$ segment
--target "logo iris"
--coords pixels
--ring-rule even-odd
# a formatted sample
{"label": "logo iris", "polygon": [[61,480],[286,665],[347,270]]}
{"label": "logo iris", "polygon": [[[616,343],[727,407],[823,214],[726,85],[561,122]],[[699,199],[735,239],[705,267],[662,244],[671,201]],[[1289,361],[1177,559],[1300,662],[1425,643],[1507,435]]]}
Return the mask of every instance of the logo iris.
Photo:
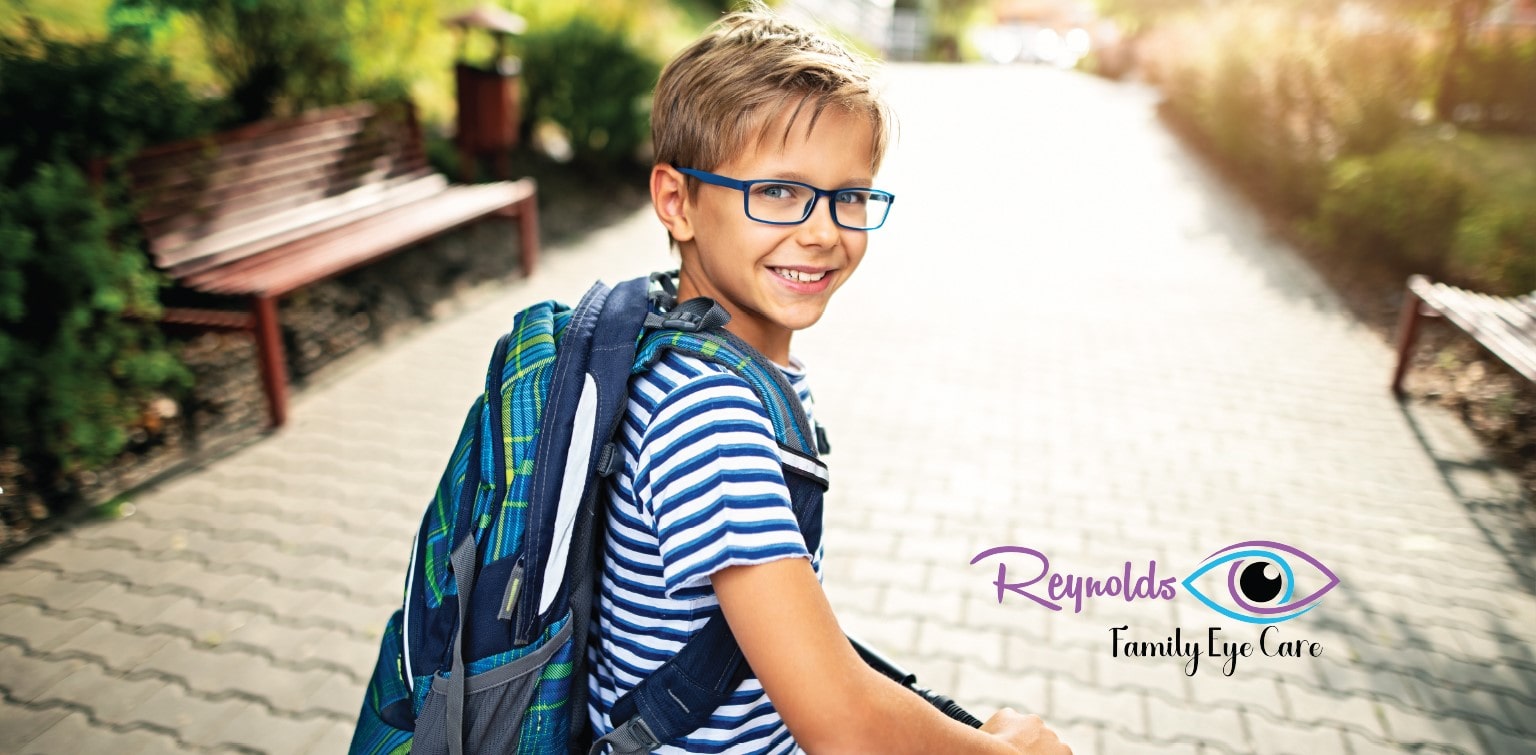
{"label": "logo iris", "polygon": [[[1253,624],[1272,624],[1291,619],[1315,608],[1321,597],[1339,583],[1338,577],[1318,560],[1296,548],[1273,541],[1245,541],[1219,550],[1207,557],[1200,567],[1182,581],[1182,585],[1205,605],[1227,617]],[[1237,610],[1219,604],[1193,584],[1216,567],[1228,564],[1226,586]],[[1326,584],[1300,599],[1295,599],[1298,584],[1295,571],[1283,552],[1313,566],[1326,580]]]}

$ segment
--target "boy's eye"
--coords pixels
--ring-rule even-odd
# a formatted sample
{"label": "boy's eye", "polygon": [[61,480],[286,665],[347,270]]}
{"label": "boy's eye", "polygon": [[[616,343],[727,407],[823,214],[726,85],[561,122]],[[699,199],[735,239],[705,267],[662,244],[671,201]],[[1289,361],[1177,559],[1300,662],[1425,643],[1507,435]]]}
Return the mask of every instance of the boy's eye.
{"label": "boy's eye", "polygon": [[864,191],[842,191],[837,194],[836,198],[838,202],[843,204],[858,205],[866,204],[869,200],[869,193]]}
{"label": "boy's eye", "polygon": [[800,199],[805,193],[804,188],[791,184],[773,184],[758,184],[753,187],[752,192],[754,196],[769,200],[779,200],[788,201]]}

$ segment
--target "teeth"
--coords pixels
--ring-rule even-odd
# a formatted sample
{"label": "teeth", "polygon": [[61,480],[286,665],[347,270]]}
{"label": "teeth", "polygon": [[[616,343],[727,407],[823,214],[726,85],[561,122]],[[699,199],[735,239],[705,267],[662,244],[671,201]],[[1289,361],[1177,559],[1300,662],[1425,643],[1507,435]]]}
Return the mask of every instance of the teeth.
{"label": "teeth", "polygon": [[780,268],[772,268],[778,275],[787,279],[807,283],[819,281],[826,275],[825,271],[817,273],[808,273],[792,270]]}

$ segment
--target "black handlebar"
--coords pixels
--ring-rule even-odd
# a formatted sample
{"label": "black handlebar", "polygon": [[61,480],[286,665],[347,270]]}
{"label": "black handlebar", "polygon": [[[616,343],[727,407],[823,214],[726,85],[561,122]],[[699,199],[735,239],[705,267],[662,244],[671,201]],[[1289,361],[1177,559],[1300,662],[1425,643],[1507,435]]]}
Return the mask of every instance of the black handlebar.
{"label": "black handlebar", "polygon": [[913,691],[949,717],[974,728],[979,728],[983,722],[976,718],[950,698],[916,685],[916,675],[901,668],[887,658],[862,644],[851,636],[847,637],[859,655],[870,667],[901,685]]}

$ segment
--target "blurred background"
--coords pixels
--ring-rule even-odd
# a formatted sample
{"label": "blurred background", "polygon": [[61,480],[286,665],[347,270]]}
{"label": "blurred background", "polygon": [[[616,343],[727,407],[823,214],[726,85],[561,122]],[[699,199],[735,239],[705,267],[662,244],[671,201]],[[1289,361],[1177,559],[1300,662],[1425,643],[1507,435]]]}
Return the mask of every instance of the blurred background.
{"label": "blurred background", "polygon": [[[0,0],[0,537],[1,651],[57,667],[78,657],[23,635],[22,622],[102,620],[83,596],[70,606],[27,597],[23,584],[91,584],[108,567],[82,555],[38,556],[99,535],[96,556],[120,546],[129,521],[146,522],[169,553],[211,542],[201,570],[255,542],[277,550],[228,572],[284,583],[283,554],[338,555],[274,529],[235,537],[167,499],[245,490],[250,518],[301,486],[241,466],[266,452],[309,475],[306,434],[353,427],[329,414],[396,355],[414,354],[455,326],[470,383],[495,320],[472,320],[550,296],[570,300],[620,258],[642,271],[667,264],[663,234],[646,216],[650,93],[663,64],[733,4],[727,0],[499,0]],[[782,0],[776,11],[821,25],[867,55],[886,61],[904,128],[884,180],[902,197],[891,233],[913,268],[846,296],[855,322],[877,332],[901,304],[869,292],[947,291],[955,300],[1018,281],[1041,326],[1094,335],[1109,308],[1150,329],[1144,344],[1170,345],[1167,405],[1228,385],[1226,344],[1262,340],[1197,328],[1239,311],[1268,337],[1279,315],[1305,323],[1338,301],[1337,330],[1369,336],[1263,369],[1258,385],[1303,396],[1289,415],[1319,421],[1280,453],[1322,452],[1313,438],[1370,426],[1359,446],[1321,461],[1334,484],[1350,478],[1383,502],[1409,489],[1413,464],[1514,477],[1514,490],[1447,497],[1499,520],[1487,532],[1513,598],[1494,607],[1489,654],[1476,638],[1451,641],[1483,667],[1514,668],[1516,692],[1495,701],[1473,681],[1452,691],[1481,706],[1451,723],[1494,723],[1491,734],[1406,736],[1365,723],[1310,751],[1368,752],[1385,742],[1446,752],[1531,752],[1536,666],[1528,651],[1532,584],[1530,501],[1536,493],[1536,392],[1529,381],[1452,328],[1427,329],[1412,356],[1408,395],[1474,438],[1465,464],[1440,458],[1417,421],[1407,423],[1423,445],[1368,476],[1343,465],[1409,432],[1384,389],[1407,277],[1416,273],[1498,297],[1536,290],[1536,2],[1525,0]],[[283,374],[298,399],[294,429],[273,433],[250,328],[192,327],[163,316],[172,309],[223,304],[160,263],[137,165],[174,145],[257,149],[261,133],[363,101],[406,116],[407,151],[456,187],[536,179],[539,234],[554,277],[526,276],[516,236],[495,223],[464,224],[287,293],[277,303]],[[422,467],[400,481],[398,521],[368,546],[389,556],[357,560],[369,598],[333,625],[350,644],[337,709],[323,715],[283,710],[333,727],[329,739],[306,728],[306,748],[342,735],[389,600],[410,527],[458,418],[451,407],[408,454]],[[1118,341],[1082,359],[1051,361],[1074,344],[1030,336],[1013,343],[1042,387],[1026,398],[958,357],[935,378],[968,388],[993,387],[1024,415],[1068,391],[1064,363],[1105,366]],[[77,711],[47,684],[6,688],[3,716],[25,710],[0,748],[20,747]],[[986,434],[1005,449],[1117,447],[1091,423],[1065,417],[1029,436]],[[1155,489],[1160,470],[1114,479],[1073,461],[1069,498],[1099,483],[1117,494]],[[1327,402],[1331,368],[1362,381],[1348,401],[1388,415],[1358,424]],[[247,740],[265,752],[291,748],[192,726],[172,738],[178,748],[210,750]],[[190,583],[165,590],[119,575],[128,595],[185,598],[200,608],[229,608]],[[925,667],[977,701],[1013,702],[962,671],[941,662]],[[202,685],[189,670],[180,686],[207,704],[267,698],[220,692],[238,673]],[[1267,470],[1276,451],[1199,442],[1212,466],[1237,456]],[[876,617],[906,610],[857,585],[837,598]],[[1181,501],[1256,478],[1223,466],[1220,479],[1189,477]],[[232,630],[187,622],[188,658],[226,641]],[[1190,752],[1260,751],[1263,738],[1245,724],[1230,747],[1202,739]],[[123,643],[187,623],[109,620]],[[1273,488],[1329,508],[1339,491],[1278,481]],[[1280,411],[1265,393],[1206,410],[1209,414]],[[129,705],[120,719],[93,708],[117,732],[158,731]],[[848,490],[874,490],[919,505],[855,465]],[[97,664],[119,679],[172,682],[139,669],[135,660]],[[941,249],[964,270],[930,282],[930,249]],[[1251,277],[1286,303],[1249,312]],[[1220,278],[1196,251],[1230,251],[1232,277]],[[657,244],[631,259],[613,251],[615,234]],[[368,499],[355,519],[319,517],[328,527],[369,529]],[[436,385],[414,371],[388,404]],[[849,358],[831,338],[806,346],[827,362]],[[1394,700],[1399,666],[1363,697]],[[1124,398],[1120,381],[1063,404]],[[1444,712],[1429,692],[1404,694],[1404,707]],[[876,428],[884,411],[844,410],[849,423]],[[986,213],[954,185],[990,187]],[[965,339],[912,327],[951,353]],[[926,409],[914,434],[954,425]],[[1157,299],[1132,271],[1186,298]],[[146,499],[178,511],[157,529]],[[1147,242],[1166,256],[1151,261],[1124,250]],[[897,534],[863,555],[892,559]],[[1286,421],[1270,417],[1245,426],[1262,436]],[[836,524],[848,532],[874,524],[873,513]],[[1115,459],[1156,458],[1156,443]],[[1352,722],[1392,717],[1346,710]],[[934,566],[926,587],[949,585]],[[1215,308],[1194,321],[1194,300]],[[849,569],[868,583],[875,565]],[[303,652],[328,657],[323,640]],[[361,435],[393,429],[364,422]]]}

